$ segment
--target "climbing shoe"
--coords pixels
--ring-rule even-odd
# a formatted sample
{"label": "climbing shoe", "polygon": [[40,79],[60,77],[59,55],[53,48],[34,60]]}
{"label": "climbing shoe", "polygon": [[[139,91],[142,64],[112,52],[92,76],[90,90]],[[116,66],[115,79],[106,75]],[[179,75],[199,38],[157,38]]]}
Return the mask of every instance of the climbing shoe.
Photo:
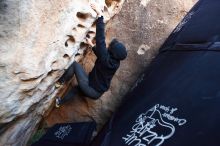
{"label": "climbing shoe", "polygon": [[59,108],[61,104],[61,99],[62,98],[58,97],[56,99],[56,106],[55,104],[56,108]]}
{"label": "climbing shoe", "polygon": [[56,88],[60,88],[64,83],[60,82],[56,82],[55,85]]}

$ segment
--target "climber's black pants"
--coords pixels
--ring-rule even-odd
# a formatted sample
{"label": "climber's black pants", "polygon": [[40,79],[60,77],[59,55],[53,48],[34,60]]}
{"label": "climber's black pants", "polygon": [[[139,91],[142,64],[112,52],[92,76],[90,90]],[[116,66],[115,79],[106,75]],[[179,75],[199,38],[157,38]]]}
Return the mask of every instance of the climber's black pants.
{"label": "climber's black pants", "polygon": [[[79,87],[82,92],[87,96],[93,99],[98,99],[102,94],[96,91],[96,90],[89,86],[89,83],[88,76],[84,70],[81,65],[76,62],[73,62],[73,63],[64,74],[60,79],[59,81],[61,82],[65,82],[70,80],[73,76],[75,74],[78,84]],[[67,101],[75,96],[78,90],[77,91],[77,87],[74,87],[69,90],[69,91],[64,97],[62,100],[62,103]]]}

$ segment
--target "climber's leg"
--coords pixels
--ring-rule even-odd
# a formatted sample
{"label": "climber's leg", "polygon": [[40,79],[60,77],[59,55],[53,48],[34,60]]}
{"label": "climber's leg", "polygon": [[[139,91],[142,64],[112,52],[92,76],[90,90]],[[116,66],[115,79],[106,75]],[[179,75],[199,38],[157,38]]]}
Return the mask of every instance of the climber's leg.
{"label": "climber's leg", "polygon": [[71,100],[71,98],[72,100],[74,96],[79,93],[79,87],[77,86],[73,87],[72,87],[61,100],[61,98],[58,98],[59,102],[58,100],[59,103],[58,104],[60,105],[65,103]]}
{"label": "climber's leg", "polygon": [[87,83],[88,81],[88,76],[83,68],[79,63],[75,62],[73,63],[74,73],[78,83],[85,82]]}
{"label": "climber's leg", "polygon": [[102,94],[96,91],[96,90],[89,86],[89,81],[88,76],[84,70],[81,65],[75,62],[74,66],[75,74],[78,84],[83,93],[87,96],[93,99],[98,99],[101,95]]}
{"label": "climber's leg", "polygon": [[80,88],[85,95],[90,98],[94,100],[100,99],[98,98],[101,97],[102,94],[98,92],[87,84],[83,83],[79,84]]}
{"label": "climber's leg", "polygon": [[[78,84],[79,87],[84,94],[90,98],[95,100],[99,98],[102,94],[96,91],[96,90],[89,86],[89,83],[88,76],[85,71],[82,67],[81,65],[76,62],[75,62],[71,65],[72,69],[71,71],[73,71],[77,80]],[[62,99],[59,97],[57,97],[56,102],[56,107],[58,107],[62,104],[72,99],[79,91],[80,90],[76,87],[73,87],[73,88],[69,90],[69,92],[65,95],[63,99]]]}
{"label": "climber's leg", "polygon": [[74,73],[74,63],[72,63],[70,67],[67,69],[63,75],[58,81],[60,84],[64,84],[67,80],[68,81],[73,77]]}

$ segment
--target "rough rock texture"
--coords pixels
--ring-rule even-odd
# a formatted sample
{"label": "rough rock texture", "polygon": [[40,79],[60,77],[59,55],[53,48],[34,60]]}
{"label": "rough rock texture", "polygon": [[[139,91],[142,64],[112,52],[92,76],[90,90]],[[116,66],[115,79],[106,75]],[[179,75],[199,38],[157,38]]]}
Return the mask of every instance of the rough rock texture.
{"label": "rough rock texture", "polygon": [[[110,42],[112,38],[117,38],[125,44],[128,50],[128,58],[122,62],[120,67],[113,79],[110,90],[103,95],[100,100],[94,101],[87,98],[76,97],[70,102],[58,109],[54,109],[50,115],[44,120],[49,127],[56,123],[91,120],[94,119],[100,128],[120,104],[122,98],[131,87],[135,86],[135,82],[141,73],[154,57],[157,53],[160,46],[193,5],[197,0],[140,0],[126,0],[120,13],[121,14],[115,16],[112,21],[108,23],[106,30],[107,34],[107,42]],[[81,62],[88,72],[89,72],[94,64],[95,57],[91,50],[87,50],[87,53],[85,57]]]}
{"label": "rough rock texture", "polygon": [[[35,129],[44,114],[46,114],[49,108],[53,106],[54,98],[57,92],[54,86],[54,82],[63,74],[63,70],[69,66],[73,61],[78,59],[83,56],[83,52],[87,44],[83,43],[87,34],[92,40],[95,35],[95,27],[96,13],[90,7],[89,2],[95,1],[99,2],[100,6],[105,7],[105,20],[107,21],[119,11],[124,1],[112,0],[106,0],[107,6],[104,0],[1,0],[0,3],[0,146],[7,146],[11,145],[16,146],[24,146]],[[79,56],[75,57],[76,53]]]}

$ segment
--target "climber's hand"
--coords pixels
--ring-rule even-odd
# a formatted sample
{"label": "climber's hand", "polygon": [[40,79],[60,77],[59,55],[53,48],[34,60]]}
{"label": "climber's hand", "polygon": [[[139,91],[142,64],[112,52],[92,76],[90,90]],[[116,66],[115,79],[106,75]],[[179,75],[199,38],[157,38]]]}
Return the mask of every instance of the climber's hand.
{"label": "climber's hand", "polygon": [[92,47],[96,46],[94,45],[96,44],[92,44],[94,43],[88,38],[86,38],[86,43]]}
{"label": "climber's hand", "polygon": [[104,14],[103,13],[100,7],[96,4],[92,3],[91,6],[92,9],[97,13],[98,17],[100,17]]}

